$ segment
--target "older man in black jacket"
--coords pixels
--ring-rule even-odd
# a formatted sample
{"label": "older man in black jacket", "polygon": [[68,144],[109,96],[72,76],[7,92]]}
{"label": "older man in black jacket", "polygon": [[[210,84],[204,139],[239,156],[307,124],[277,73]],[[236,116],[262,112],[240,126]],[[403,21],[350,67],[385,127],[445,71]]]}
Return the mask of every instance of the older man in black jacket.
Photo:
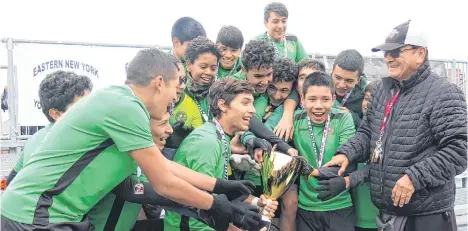
{"label": "older man in black jacket", "polygon": [[357,134],[338,150],[337,154],[326,166],[339,165],[341,175],[349,164],[370,160],[370,180],[372,201],[380,209],[380,215],[376,222],[387,230],[435,231],[444,230],[456,230],[456,223],[454,211],[455,191],[455,176],[462,173],[467,168],[467,115],[465,98],[462,90],[432,72],[428,59],[427,41],[423,33],[412,20],[394,28],[383,44],[373,49],[373,51],[383,51],[389,71],[389,77],[382,79],[373,92],[372,100],[368,105],[368,109]]}

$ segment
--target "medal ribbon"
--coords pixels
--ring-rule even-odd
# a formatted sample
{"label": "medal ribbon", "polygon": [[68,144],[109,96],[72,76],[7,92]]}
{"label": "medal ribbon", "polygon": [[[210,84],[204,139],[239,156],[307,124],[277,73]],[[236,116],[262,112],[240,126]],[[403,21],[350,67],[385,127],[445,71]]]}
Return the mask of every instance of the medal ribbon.
{"label": "medal ribbon", "polygon": [[311,137],[314,153],[316,154],[317,164],[317,168],[320,168],[322,164],[325,148],[326,144],[326,140],[327,138],[330,125],[330,114],[328,114],[328,117],[325,124],[323,135],[320,148],[320,151],[318,151],[314,134],[312,128],[312,123],[309,116],[308,119],[309,132]]}
{"label": "medal ribbon", "polygon": [[379,141],[381,142],[384,132],[386,126],[388,121],[387,121],[390,114],[395,103],[399,96],[400,91],[398,91],[392,98],[392,99],[387,102],[385,109],[383,121],[382,121],[380,129],[380,133],[378,143]]}
{"label": "medal ribbon", "polygon": [[341,102],[341,106],[342,108],[350,96],[353,90],[353,88],[351,91],[346,94],[343,98]]}
{"label": "medal ribbon", "polygon": [[205,113],[201,107],[201,106],[197,99],[193,98],[202,116],[204,120],[204,122],[208,121],[209,119],[208,115]]}
{"label": "medal ribbon", "polygon": [[224,146],[224,150],[223,154],[225,159],[224,166],[224,179],[227,180],[228,180],[228,145],[226,137],[223,129],[219,123],[216,119],[211,120],[213,121],[213,122],[216,126],[216,128],[221,135]]}
{"label": "medal ribbon", "polygon": [[[279,57],[279,51],[276,45],[267,33],[266,35],[268,39],[275,49],[276,52],[275,52]],[[283,41],[284,51],[284,56],[285,58],[289,57],[287,55],[287,41],[285,36]]]}

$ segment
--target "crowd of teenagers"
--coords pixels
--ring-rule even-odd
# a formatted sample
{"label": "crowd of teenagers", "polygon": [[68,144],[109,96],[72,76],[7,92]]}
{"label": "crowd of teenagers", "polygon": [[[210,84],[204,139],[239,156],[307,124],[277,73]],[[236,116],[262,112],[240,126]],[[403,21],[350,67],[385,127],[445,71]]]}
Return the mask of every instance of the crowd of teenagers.
{"label": "crowd of teenagers", "polygon": [[[173,47],[169,54],[155,48],[141,50],[126,66],[126,84],[93,91],[93,84],[88,77],[65,71],[51,72],[39,85],[40,108],[51,123],[33,135],[24,146],[19,161],[8,177],[6,190],[1,197],[1,230],[183,230],[258,230],[263,226],[262,215],[273,220],[281,231],[350,231],[357,230],[414,231],[457,230],[454,211],[455,189],[454,177],[467,168],[467,118],[465,97],[463,91],[431,71],[428,56],[427,39],[414,21],[408,21],[395,27],[382,45],[372,48],[374,52],[382,51],[390,76],[369,83],[364,72],[364,58],[357,50],[349,49],[339,53],[329,71],[319,60],[310,59],[297,36],[287,33],[288,13],[285,4],[274,2],[264,8],[264,23],[267,30],[245,44],[241,30],[233,26],[223,26],[214,42],[207,38],[203,26],[193,18],[183,16],[174,23],[171,34]],[[263,154],[271,152],[276,144],[276,150],[298,159],[302,170],[295,183],[277,200],[271,200],[264,195],[261,177]]]}

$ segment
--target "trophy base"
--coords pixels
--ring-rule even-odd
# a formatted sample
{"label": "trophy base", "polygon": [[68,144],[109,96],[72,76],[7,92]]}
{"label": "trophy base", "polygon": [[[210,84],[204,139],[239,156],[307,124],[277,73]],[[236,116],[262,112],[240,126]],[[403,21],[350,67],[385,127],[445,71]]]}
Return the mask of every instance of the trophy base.
{"label": "trophy base", "polygon": [[262,221],[261,219],[259,227],[262,227],[257,231],[269,231],[271,226],[271,222],[268,217],[264,216],[262,216]]}

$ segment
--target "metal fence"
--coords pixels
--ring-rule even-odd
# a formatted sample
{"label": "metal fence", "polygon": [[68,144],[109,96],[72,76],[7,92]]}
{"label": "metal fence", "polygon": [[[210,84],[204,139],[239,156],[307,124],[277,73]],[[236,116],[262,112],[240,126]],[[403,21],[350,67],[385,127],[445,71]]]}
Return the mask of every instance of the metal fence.
{"label": "metal fence", "polygon": [[[169,51],[171,47],[165,46],[149,45],[127,44],[97,43],[62,41],[28,40],[6,38],[1,41],[6,45],[7,55],[7,63],[1,66],[0,69],[7,69],[8,103],[9,107],[8,111],[9,117],[9,123],[2,123],[3,126],[8,126],[8,130],[7,134],[2,134],[1,141],[1,145],[2,152],[5,152],[15,160],[20,152],[25,140],[43,126],[20,126],[18,122],[18,85],[17,66],[21,67],[21,63],[15,63],[14,54],[15,45],[20,44],[54,45],[61,46],[82,46],[101,47],[124,48],[145,48],[156,47],[163,50]],[[466,81],[467,61],[451,60],[431,60],[432,69],[441,76],[456,84],[466,92],[467,86]],[[373,56],[371,57],[365,57],[365,73],[371,81],[387,76],[387,68],[383,58]],[[336,56],[324,54],[310,54],[310,57],[320,60],[324,63],[328,71],[331,71]],[[11,169],[10,161],[3,162],[0,171],[3,175]]]}

